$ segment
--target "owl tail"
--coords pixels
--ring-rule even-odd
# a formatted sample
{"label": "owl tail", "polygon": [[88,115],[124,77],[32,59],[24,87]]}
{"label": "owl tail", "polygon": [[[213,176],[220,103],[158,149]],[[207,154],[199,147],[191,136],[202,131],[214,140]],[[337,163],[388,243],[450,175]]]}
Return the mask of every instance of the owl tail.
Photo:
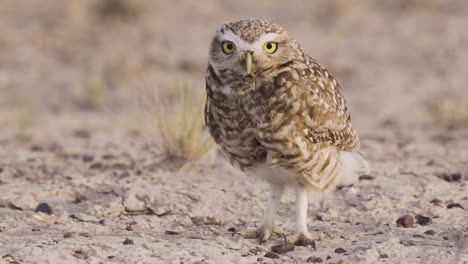
{"label": "owl tail", "polygon": [[353,184],[359,180],[359,176],[370,173],[371,169],[368,163],[360,154],[351,152],[340,152],[341,164],[336,180],[335,185],[340,186],[344,186]]}

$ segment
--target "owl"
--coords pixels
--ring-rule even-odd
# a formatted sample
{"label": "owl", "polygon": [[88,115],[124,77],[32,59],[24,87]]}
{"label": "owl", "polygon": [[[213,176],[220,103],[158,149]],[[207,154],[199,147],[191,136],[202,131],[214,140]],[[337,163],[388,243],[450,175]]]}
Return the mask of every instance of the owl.
{"label": "owl", "polygon": [[239,234],[246,238],[257,238],[261,244],[281,230],[275,226],[275,220],[282,195],[286,187],[296,188],[296,232],[288,237],[288,242],[298,245],[308,245],[312,239],[307,227],[307,210],[309,198],[340,185],[349,185],[356,181],[361,174],[369,173],[369,165],[359,153],[359,138],[351,124],[351,119],[341,88],[333,76],[320,64],[304,52],[298,43],[287,31],[277,24],[261,20],[242,20],[220,25],[211,43],[206,74],[206,87],[205,122],[211,135],[231,164],[250,175],[254,175],[266,181],[271,187],[261,226],[257,229],[244,231]]}

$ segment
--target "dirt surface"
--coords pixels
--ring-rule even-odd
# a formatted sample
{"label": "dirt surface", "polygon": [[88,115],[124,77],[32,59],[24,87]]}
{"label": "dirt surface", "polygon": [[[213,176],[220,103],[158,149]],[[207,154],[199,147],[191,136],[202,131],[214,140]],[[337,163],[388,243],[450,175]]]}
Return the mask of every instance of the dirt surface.
{"label": "dirt surface", "polygon": [[[468,59],[468,4],[463,1],[361,1],[357,4],[346,1],[233,1],[120,1],[69,1],[47,0],[39,5],[33,1],[4,1],[0,5],[0,190],[0,263],[303,263],[321,260],[325,263],[462,263],[468,263],[468,69],[466,63]],[[180,82],[186,83],[196,96],[204,94],[204,70],[209,42],[220,22],[247,17],[267,18],[284,25],[299,41],[307,52],[324,64],[340,82],[348,101],[354,125],[360,134],[362,154],[370,161],[374,171],[353,186],[337,190],[316,201],[311,201],[308,224],[311,233],[317,236],[316,247],[295,247],[293,251],[271,257],[271,247],[283,243],[283,237],[275,237],[263,245],[239,237],[236,232],[259,225],[266,200],[267,184],[236,171],[214,150],[192,165],[181,167],[185,160],[166,154],[160,146],[166,144],[157,135],[158,127],[139,103],[138,98],[154,96],[178,101],[173,88]],[[282,200],[279,223],[290,234],[294,227],[294,196],[291,189]],[[203,106],[194,104],[194,112],[201,110]],[[159,111],[159,105],[154,105],[152,111]]]}

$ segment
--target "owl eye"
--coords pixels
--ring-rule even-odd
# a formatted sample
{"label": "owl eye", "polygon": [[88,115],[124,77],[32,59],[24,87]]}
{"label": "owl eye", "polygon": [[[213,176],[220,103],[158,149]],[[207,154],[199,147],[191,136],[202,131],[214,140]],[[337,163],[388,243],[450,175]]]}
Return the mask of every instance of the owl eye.
{"label": "owl eye", "polygon": [[272,54],[275,52],[276,52],[278,46],[276,42],[267,42],[263,45],[263,50],[264,48],[265,52]]}
{"label": "owl eye", "polygon": [[236,48],[235,44],[233,42],[229,41],[226,41],[222,43],[222,48],[224,53],[227,54],[232,54]]}

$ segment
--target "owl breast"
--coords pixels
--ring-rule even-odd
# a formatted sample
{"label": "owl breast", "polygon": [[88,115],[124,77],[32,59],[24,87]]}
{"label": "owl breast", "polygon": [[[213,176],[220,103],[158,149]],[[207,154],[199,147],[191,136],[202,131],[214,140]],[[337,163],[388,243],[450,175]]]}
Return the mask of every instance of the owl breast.
{"label": "owl breast", "polygon": [[[359,149],[359,140],[350,122],[350,117],[340,87],[327,70],[312,59],[303,63],[291,64],[257,76],[248,83],[221,83],[208,68],[207,77],[207,99],[205,113],[205,119],[211,134],[233,165],[245,171],[268,176],[270,182],[281,180],[285,183],[295,178],[321,189],[328,187],[343,170],[342,164],[351,163],[350,167],[355,168],[354,164],[361,164],[360,159],[355,163],[352,157],[350,162],[343,160],[340,152],[353,152]],[[277,178],[272,171],[282,171]]]}
{"label": "owl breast", "polygon": [[[205,112],[205,120],[213,137],[233,165],[245,171],[250,170],[261,163],[272,162],[281,150],[281,155],[286,152],[288,140],[295,127],[288,123],[294,122],[294,114],[300,110],[300,104],[295,103],[298,93],[292,87],[292,81],[285,81],[292,78],[291,72],[281,72],[272,75],[250,80],[239,87],[231,85],[230,89],[243,91],[240,95],[234,96],[234,92],[226,93],[225,86],[214,87],[207,85],[207,100]],[[209,75],[207,75],[207,84],[212,83]],[[246,87],[251,87],[246,93]]]}

